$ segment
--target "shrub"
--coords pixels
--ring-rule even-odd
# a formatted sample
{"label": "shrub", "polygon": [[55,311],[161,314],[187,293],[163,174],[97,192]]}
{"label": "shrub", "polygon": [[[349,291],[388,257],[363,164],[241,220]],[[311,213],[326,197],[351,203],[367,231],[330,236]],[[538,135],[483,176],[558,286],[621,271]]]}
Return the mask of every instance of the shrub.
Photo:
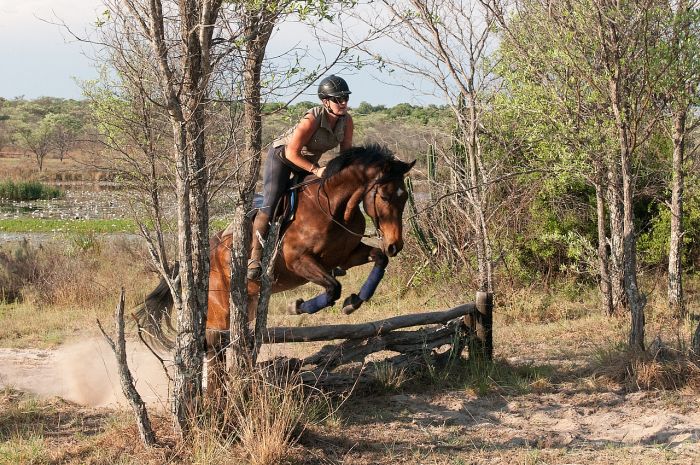
{"label": "shrub", "polygon": [[22,288],[27,284],[34,283],[38,280],[40,273],[39,258],[40,248],[32,248],[27,241],[24,239],[16,249],[9,251],[0,251],[0,301],[9,302],[14,302],[20,300]]}
{"label": "shrub", "polygon": [[32,246],[25,240],[13,250],[0,251],[0,299],[8,302],[27,301],[40,305],[65,305],[88,306],[98,305],[104,299],[109,299],[110,294],[104,290],[123,285],[139,291],[144,278],[140,275],[142,258],[132,243],[114,241],[104,242],[94,235],[88,234],[84,236],[77,235],[66,242],[48,242],[40,246]]}

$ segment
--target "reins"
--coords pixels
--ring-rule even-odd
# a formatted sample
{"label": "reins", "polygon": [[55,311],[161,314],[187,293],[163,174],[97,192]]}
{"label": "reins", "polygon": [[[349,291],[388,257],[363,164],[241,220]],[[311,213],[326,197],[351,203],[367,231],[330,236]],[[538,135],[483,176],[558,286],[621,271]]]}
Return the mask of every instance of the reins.
{"label": "reins", "polygon": [[287,189],[290,191],[296,190],[309,185],[317,183],[321,183],[323,180],[323,178],[312,178],[312,179],[304,181],[300,183],[291,186]]}
{"label": "reins", "polygon": [[[325,189],[325,182],[327,178],[320,179],[321,184],[317,192],[316,198],[319,209],[334,223],[339,226],[347,232],[355,237],[368,238],[374,237],[373,235],[367,234],[360,234],[351,230],[342,223],[334,218],[330,212],[331,208],[329,195]],[[363,191],[362,198],[364,199],[365,195],[372,190],[374,190],[373,201],[375,205],[374,209],[375,211],[375,216],[370,216],[372,219],[375,226],[375,236],[380,239],[382,239],[382,234],[379,225],[379,221],[376,214],[376,198],[378,183],[376,178],[372,183],[369,188]],[[328,203],[328,208],[326,211],[321,205],[320,194],[322,189]]]}

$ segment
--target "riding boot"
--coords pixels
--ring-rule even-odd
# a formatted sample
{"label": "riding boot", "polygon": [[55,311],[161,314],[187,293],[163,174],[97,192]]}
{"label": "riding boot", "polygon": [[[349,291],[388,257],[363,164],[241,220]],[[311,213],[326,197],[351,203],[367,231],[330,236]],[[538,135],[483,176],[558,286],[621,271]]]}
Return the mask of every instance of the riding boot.
{"label": "riding boot", "polygon": [[253,233],[250,258],[247,267],[247,278],[250,280],[258,280],[261,275],[261,263],[263,247],[263,244],[260,240],[261,236],[264,241],[267,236],[269,228],[269,215],[266,214],[259,210],[255,218],[253,225]]}

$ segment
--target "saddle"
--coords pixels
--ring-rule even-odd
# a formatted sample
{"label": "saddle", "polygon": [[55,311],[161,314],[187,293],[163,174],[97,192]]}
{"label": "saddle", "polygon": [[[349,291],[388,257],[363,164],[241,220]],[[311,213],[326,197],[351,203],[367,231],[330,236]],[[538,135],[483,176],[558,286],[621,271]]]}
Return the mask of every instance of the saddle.
{"label": "saddle", "polygon": [[[282,229],[294,220],[295,215],[298,204],[299,189],[302,187],[307,176],[305,174],[293,173],[288,182],[284,193],[280,199],[277,206],[274,210],[273,215],[273,219],[282,221]],[[256,214],[258,210],[262,207],[263,195],[256,193],[253,202],[253,208],[252,215]]]}
{"label": "saddle", "polygon": [[[306,177],[313,177],[295,173],[290,178],[287,184],[284,195],[280,199],[277,207],[274,211],[274,219],[281,219],[282,224],[279,232],[283,232],[286,228],[294,219],[298,204],[299,192],[300,188],[307,184],[305,181]],[[254,217],[263,204],[263,196],[259,193],[255,193],[253,201],[253,209],[247,215],[250,217]],[[230,235],[232,232],[233,223],[230,223],[223,232],[222,236]]]}

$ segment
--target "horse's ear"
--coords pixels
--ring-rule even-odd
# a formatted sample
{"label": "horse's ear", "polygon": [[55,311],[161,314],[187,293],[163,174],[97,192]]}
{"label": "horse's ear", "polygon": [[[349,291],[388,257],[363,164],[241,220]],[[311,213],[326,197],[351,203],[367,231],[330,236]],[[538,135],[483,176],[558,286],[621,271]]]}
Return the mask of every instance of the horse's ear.
{"label": "horse's ear", "polygon": [[405,164],[405,168],[404,175],[405,177],[415,164],[417,160],[415,158],[413,161],[406,163]]}

